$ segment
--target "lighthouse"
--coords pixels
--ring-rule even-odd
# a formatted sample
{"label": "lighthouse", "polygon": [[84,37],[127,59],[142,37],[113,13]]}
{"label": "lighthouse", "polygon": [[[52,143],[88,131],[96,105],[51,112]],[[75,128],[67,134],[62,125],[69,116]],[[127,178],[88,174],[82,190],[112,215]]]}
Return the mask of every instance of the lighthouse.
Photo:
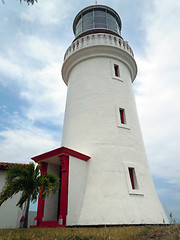
{"label": "lighthouse", "polygon": [[137,67],[132,50],[127,41],[121,37],[121,20],[116,11],[109,7],[102,5],[92,5],[81,10],[74,19],[73,28],[75,39],[65,53],[62,69],[62,77],[68,88],[61,147],[51,151],[31,158],[41,164],[41,173],[52,172],[61,178],[60,192],[43,200],[39,197],[37,219],[37,226],[83,226],[149,224],[167,224],[168,220],[159,200],[153,183],[147,160],[137,113],[132,84],[137,74]]}

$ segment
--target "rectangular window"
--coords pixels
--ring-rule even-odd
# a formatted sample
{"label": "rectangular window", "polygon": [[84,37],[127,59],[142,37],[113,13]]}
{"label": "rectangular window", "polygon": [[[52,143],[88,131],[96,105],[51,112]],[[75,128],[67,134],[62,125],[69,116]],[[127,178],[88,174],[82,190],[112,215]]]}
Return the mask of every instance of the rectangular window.
{"label": "rectangular window", "polygon": [[114,73],[116,77],[120,77],[119,66],[115,64],[114,65]]}
{"label": "rectangular window", "polygon": [[142,186],[141,184],[142,180],[140,175],[139,174],[138,166],[137,166],[132,162],[125,162],[123,163],[125,176],[127,185],[127,189],[130,195],[139,195],[143,196],[144,194],[142,190]]}
{"label": "rectangular window", "polygon": [[132,189],[138,189],[137,179],[136,178],[135,169],[133,168],[128,168],[129,172],[129,175],[131,183]]}
{"label": "rectangular window", "polygon": [[130,126],[128,126],[128,121],[129,123],[128,118],[128,109],[125,109],[120,106],[120,107],[116,105],[115,104],[116,117],[117,123],[117,127],[120,128],[129,129],[130,131]]}
{"label": "rectangular window", "polygon": [[120,61],[116,61],[112,60],[110,61],[111,73],[112,79],[119,80],[117,81],[123,82],[122,75],[123,75],[123,71],[121,74],[121,63],[118,62]]}
{"label": "rectangular window", "polygon": [[125,124],[126,123],[125,118],[125,110],[121,108],[119,108],[120,118],[121,124]]}

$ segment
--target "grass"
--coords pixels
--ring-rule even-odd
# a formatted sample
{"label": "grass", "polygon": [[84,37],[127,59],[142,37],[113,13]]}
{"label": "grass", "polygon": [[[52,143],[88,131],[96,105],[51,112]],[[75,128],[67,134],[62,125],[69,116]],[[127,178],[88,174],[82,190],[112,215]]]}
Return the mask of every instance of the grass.
{"label": "grass", "polygon": [[0,229],[0,240],[153,240],[151,239],[160,240],[180,240],[180,224],[175,225],[163,226],[149,226],[151,225],[143,226],[132,226],[116,227],[86,228],[85,227],[81,228],[46,228],[24,229]]}

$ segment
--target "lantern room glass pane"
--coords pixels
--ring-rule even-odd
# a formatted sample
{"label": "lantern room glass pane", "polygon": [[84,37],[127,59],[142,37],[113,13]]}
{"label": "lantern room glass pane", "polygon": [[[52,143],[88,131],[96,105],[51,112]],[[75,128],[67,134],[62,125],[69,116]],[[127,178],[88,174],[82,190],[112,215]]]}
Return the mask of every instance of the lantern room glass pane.
{"label": "lantern room glass pane", "polygon": [[84,19],[90,17],[92,18],[93,14],[93,12],[91,11],[84,13],[83,17]]}
{"label": "lantern room glass pane", "polygon": [[110,29],[117,32],[117,24],[115,20],[108,19],[108,29]]}
{"label": "lantern room glass pane", "polygon": [[76,28],[80,25],[82,24],[82,18],[80,18],[76,26]]}
{"label": "lantern room glass pane", "polygon": [[89,30],[93,28],[93,12],[91,11],[92,12],[88,12],[83,15],[83,32]]}
{"label": "lantern room glass pane", "polygon": [[106,25],[106,18],[105,11],[101,10],[95,10],[94,13],[94,18],[95,28],[107,28]]}
{"label": "lantern room glass pane", "polygon": [[82,31],[82,25],[78,25],[80,26],[76,27],[76,35],[79,35]]}
{"label": "lantern room glass pane", "polygon": [[77,24],[76,29],[76,35],[79,35],[82,31],[82,18],[80,18]]}
{"label": "lantern room glass pane", "polygon": [[100,10],[96,9],[95,8],[94,13],[95,17],[100,16],[101,17],[105,17],[105,10],[98,9]]}
{"label": "lantern room glass pane", "polygon": [[83,28],[83,32],[89,30],[91,30],[93,27],[92,23],[91,25],[85,25],[84,23]]}
{"label": "lantern room glass pane", "polygon": [[107,28],[106,24],[105,17],[95,17],[95,28]]}
{"label": "lantern room glass pane", "polygon": [[93,19],[91,18],[83,18],[83,27],[86,27],[87,25],[91,25],[92,27],[93,23]]}
{"label": "lantern room glass pane", "polygon": [[107,12],[107,18],[112,19],[110,20],[115,20],[115,19],[111,14]]}

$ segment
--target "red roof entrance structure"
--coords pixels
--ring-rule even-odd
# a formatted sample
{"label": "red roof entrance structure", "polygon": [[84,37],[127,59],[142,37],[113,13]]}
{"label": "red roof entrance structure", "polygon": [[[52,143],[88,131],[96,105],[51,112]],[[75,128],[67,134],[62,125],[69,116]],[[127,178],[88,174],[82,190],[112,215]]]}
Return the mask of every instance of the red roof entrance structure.
{"label": "red roof entrance structure", "polygon": [[68,195],[69,173],[69,157],[73,157],[80,160],[87,162],[90,158],[90,157],[74,150],[65,147],[61,147],[37,156],[31,158],[35,161],[35,162],[40,164],[40,168],[41,172],[42,175],[47,173],[48,171],[48,165],[51,164],[58,166],[56,167],[60,166],[61,176],[60,182],[61,182],[59,203],[60,201],[60,206],[58,206],[60,210],[59,213],[58,220],[52,221],[43,220],[45,208],[45,199],[41,199],[42,193],[43,193],[43,189],[40,190],[40,192],[38,202],[37,217],[34,219],[37,221],[37,225],[31,227],[65,227],[66,225],[66,218],[68,214]]}

